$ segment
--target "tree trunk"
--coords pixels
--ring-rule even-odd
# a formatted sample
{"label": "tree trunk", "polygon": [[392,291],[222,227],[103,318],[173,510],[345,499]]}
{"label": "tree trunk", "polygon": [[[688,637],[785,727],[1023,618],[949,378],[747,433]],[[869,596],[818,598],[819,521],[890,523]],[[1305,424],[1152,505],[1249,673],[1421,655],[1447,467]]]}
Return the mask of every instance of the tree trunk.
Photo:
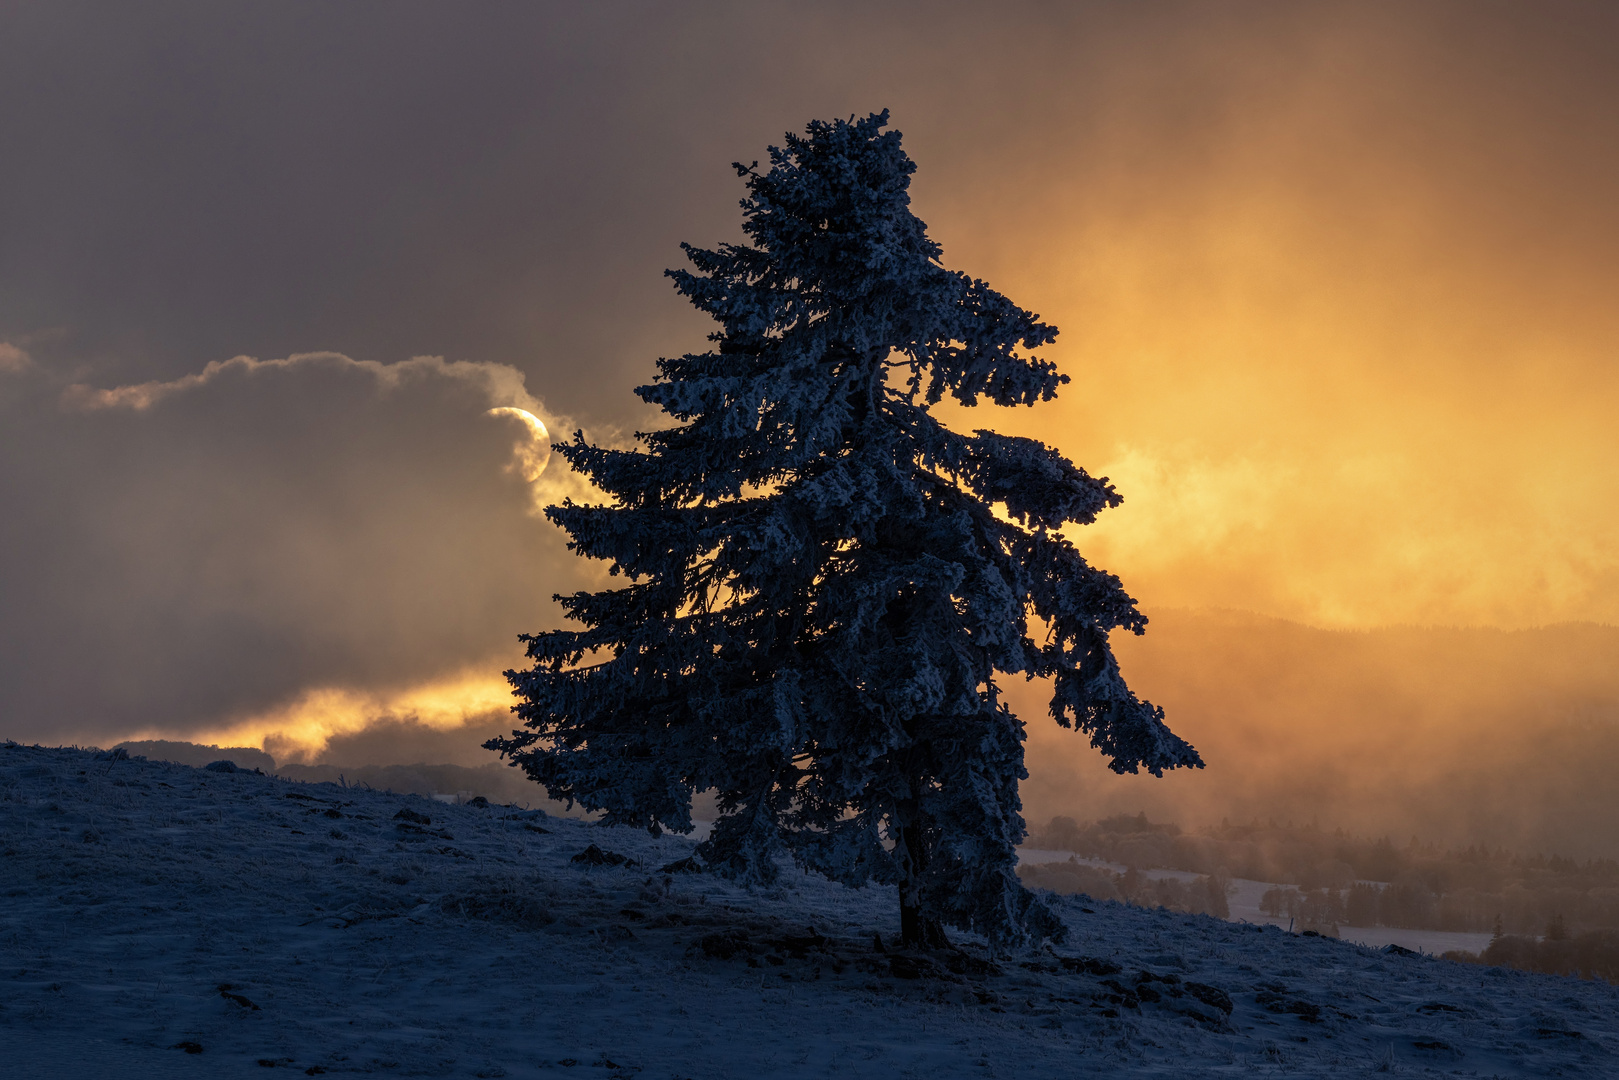
{"label": "tree trunk", "polygon": [[917,826],[909,826],[900,830],[905,849],[902,876],[899,887],[901,923],[900,945],[904,949],[944,949],[949,943],[941,921],[924,916],[920,903],[920,888],[927,861],[927,855],[923,830]]}
{"label": "tree trunk", "polygon": [[901,901],[901,947],[911,949],[942,949],[948,947],[949,943],[942,923],[935,919],[924,918],[918,906]]}

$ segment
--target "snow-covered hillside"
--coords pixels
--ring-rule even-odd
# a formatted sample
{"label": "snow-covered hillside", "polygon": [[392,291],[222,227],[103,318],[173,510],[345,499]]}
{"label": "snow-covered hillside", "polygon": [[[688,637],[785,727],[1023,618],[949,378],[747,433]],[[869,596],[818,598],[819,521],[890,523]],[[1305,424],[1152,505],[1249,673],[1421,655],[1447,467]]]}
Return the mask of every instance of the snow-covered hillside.
{"label": "snow-covered hillside", "polygon": [[[0,1076],[224,1077],[335,1073],[547,1078],[961,1077],[1338,1075],[1382,1071],[1492,1076],[1619,1075],[1619,991],[1599,984],[1458,965],[1242,925],[1062,897],[1055,903],[1073,932],[1055,951],[993,959],[969,941],[952,957],[920,957],[878,949],[898,931],[889,890],[852,891],[795,873],[771,893],[748,893],[704,874],[659,871],[689,855],[691,843],[497,807],[449,806],[423,798],[0,743]],[[635,860],[628,866],[575,861],[591,846]]]}

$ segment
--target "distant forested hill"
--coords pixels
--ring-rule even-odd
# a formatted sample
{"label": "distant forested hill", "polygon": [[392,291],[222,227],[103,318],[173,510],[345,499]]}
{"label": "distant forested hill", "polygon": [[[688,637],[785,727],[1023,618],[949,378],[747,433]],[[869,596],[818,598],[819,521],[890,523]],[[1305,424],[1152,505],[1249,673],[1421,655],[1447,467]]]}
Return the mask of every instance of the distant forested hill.
{"label": "distant forested hill", "polygon": [[216,761],[229,760],[241,768],[262,770],[268,773],[275,769],[276,763],[273,757],[261,749],[248,747],[224,747],[169,740],[139,740],[118,743],[115,747],[125,749],[129,754],[142,756],[155,761],[165,761],[197,767],[202,767]]}
{"label": "distant forested hill", "polygon": [[1578,861],[1564,857],[1520,854],[1500,849],[1451,848],[1411,841],[1400,845],[1388,837],[1371,839],[1310,827],[1228,824],[1191,832],[1137,814],[1083,824],[1060,816],[1032,833],[1029,844],[1121,864],[1136,870],[1163,868],[1196,872],[1217,880],[1239,878],[1280,883],[1272,914],[1303,916],[1310,923],[1476,932],[1496,931],[1525,936],[1568,936],[1595,930],[1619,930],[1619,861],[1606,859]]}

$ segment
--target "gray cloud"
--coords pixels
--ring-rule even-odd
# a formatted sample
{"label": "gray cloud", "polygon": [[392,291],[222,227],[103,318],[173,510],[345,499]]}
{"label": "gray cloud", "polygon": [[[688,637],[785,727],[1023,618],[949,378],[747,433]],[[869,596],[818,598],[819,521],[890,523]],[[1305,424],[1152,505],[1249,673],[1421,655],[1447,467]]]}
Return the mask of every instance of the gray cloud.
{"label": "gray cloud", "polygon": [[32,368],[32,360],[26,352],[17,346],[8,342],[0,341],[0,374],[19,374]]}
{"label": "gray cloud", "polygon": [[321,353],[263,362],[238,357],[177,380],[106,389],[71,387],[59,409],[57,387],[43,378],[0,406],[0,503],[28,509],[0,524],[0,590],[8,599],[0,631],[0,711],[13,732],[98,737],[147,727],[182,733],[281,705],[313,686],[383,693],[422,684],[471,664],[514,658],[514,638],[546,610],[548,595],[571,574],[552,529],[533,515],[530,485],[513,465],[513,445],[528,440],[527,428],[491,407],[540,407],[511,368],[419,358],[388,366]]}

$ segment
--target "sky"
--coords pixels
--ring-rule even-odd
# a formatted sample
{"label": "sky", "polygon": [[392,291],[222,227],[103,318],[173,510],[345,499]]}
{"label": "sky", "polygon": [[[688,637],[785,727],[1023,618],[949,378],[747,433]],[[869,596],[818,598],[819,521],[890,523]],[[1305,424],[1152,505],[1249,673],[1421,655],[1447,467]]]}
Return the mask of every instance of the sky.
{"label": "sky", "polygon": [[953,421],[1042,438],[1117,486],[1126,501],[1073,539],[1155,613],[1232,609],[1333,634],[1404,625],[1509,632],[1572,622],[1619,624],[1619,304],[1619,11],[1608,3],[1330,3],[794,4],[48,3],[17,0],[0,16],[0,716],[11,739],[102,743],[142,736],[253,743],[294,759],[387,723],[447,733],[498,722],[519,633],[557,624],[551,595],[599,582],[535,509],[580,487],[546,460],[541,430],[613,442],[658,421],[632,393],[658,358],[700,347],[708,328],[662,277],[683,240],[706,246],[740,237],[734,160],[751,161],[808,121],[888,109],[917,165],[912,202],[953,267],[984,279],[1063,331],[1049,354],[1073,379],[1056,403]]}

